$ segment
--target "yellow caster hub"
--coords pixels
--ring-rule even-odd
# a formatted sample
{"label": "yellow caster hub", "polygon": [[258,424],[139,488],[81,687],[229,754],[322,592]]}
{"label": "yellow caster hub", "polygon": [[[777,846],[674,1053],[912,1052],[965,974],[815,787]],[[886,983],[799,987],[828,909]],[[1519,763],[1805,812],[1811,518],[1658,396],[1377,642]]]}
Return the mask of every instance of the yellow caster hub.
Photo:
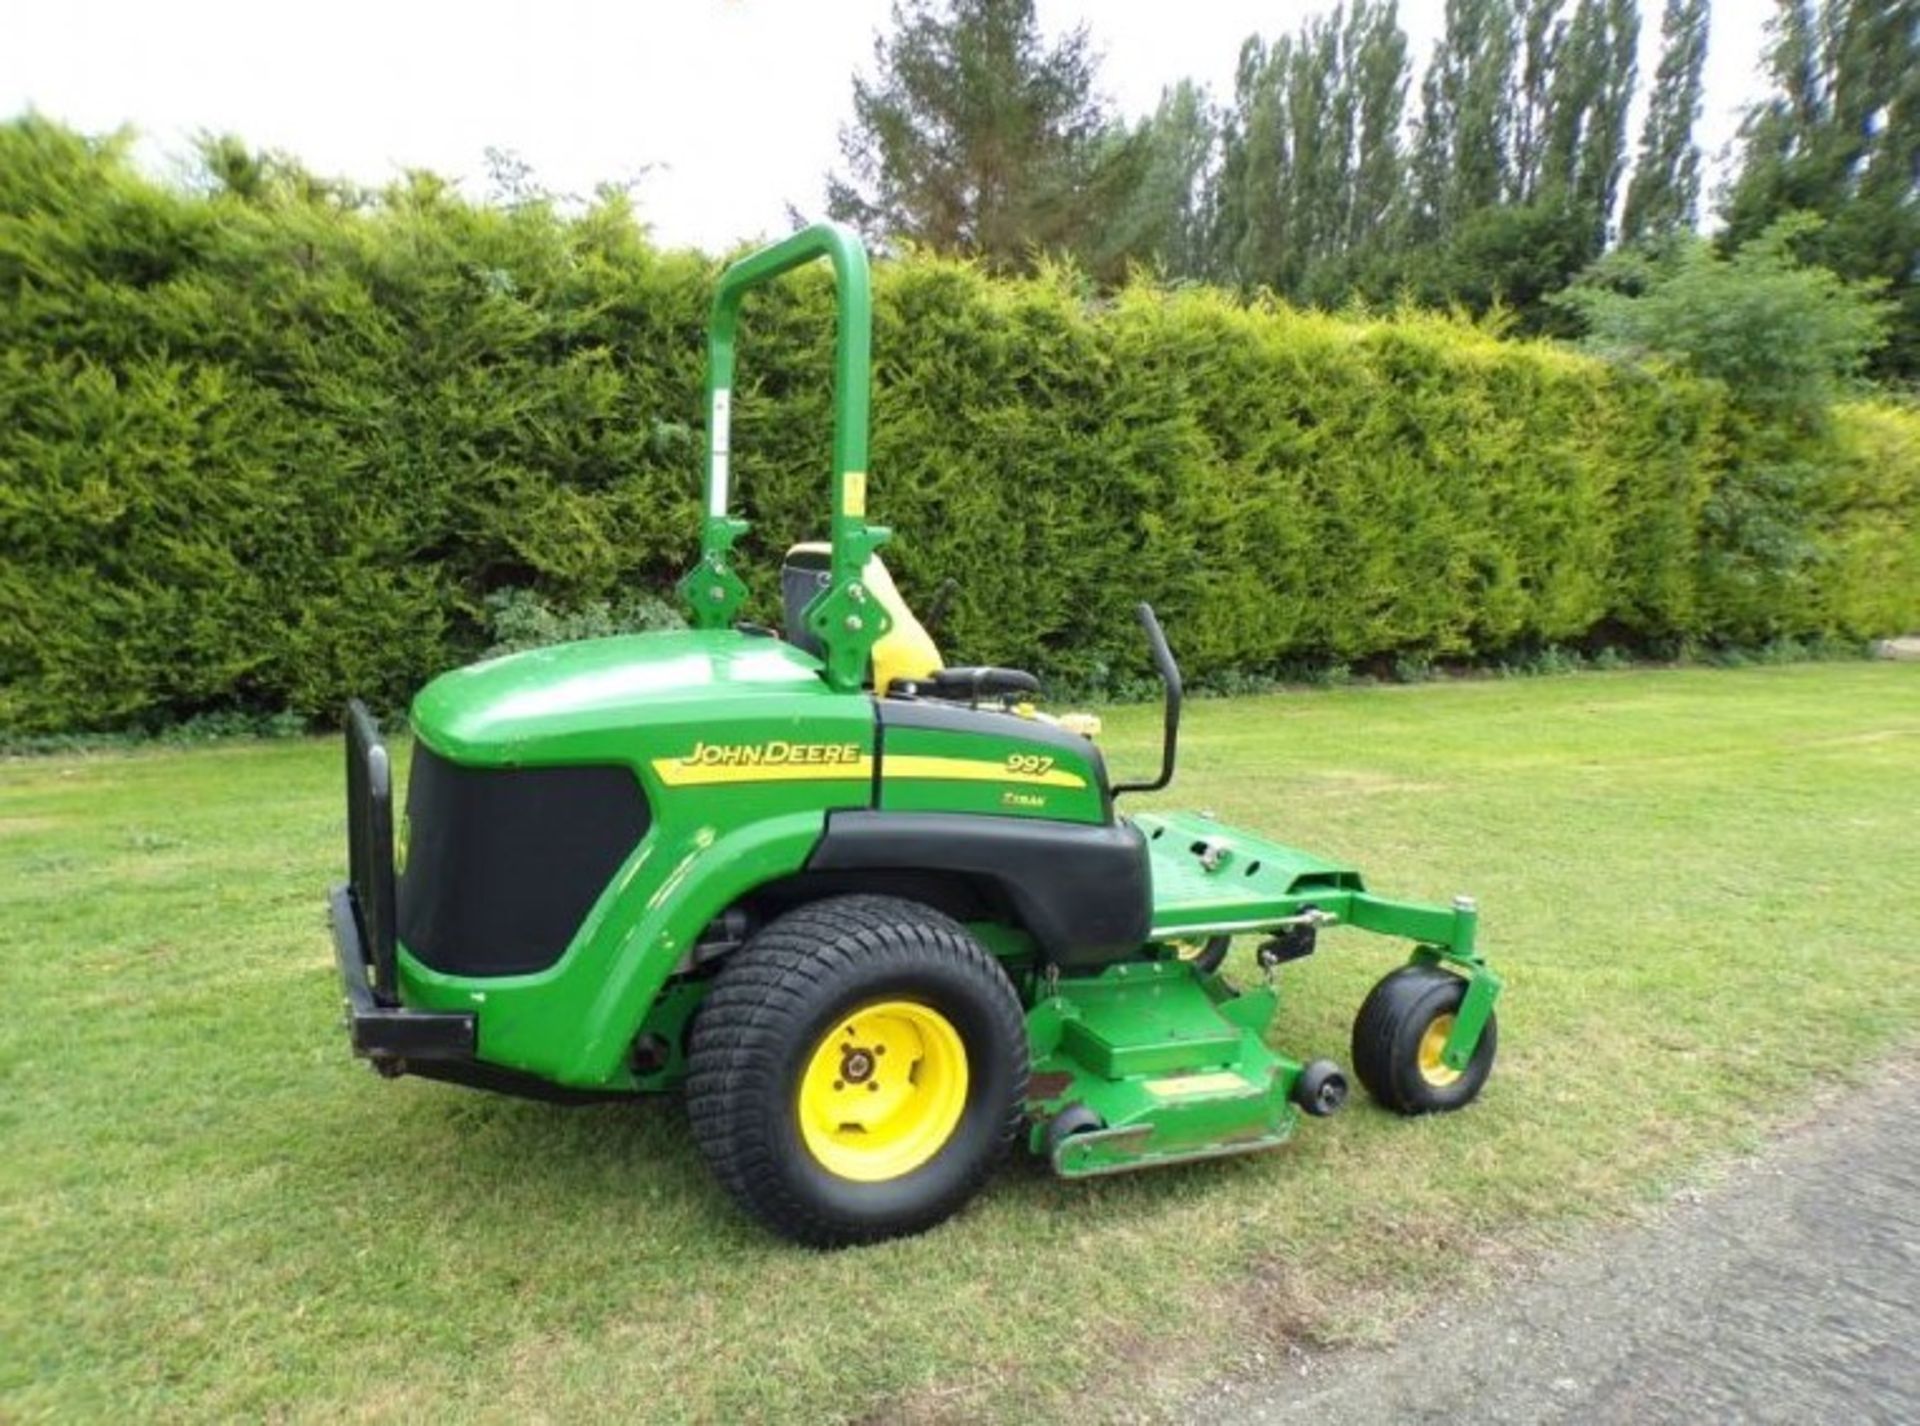
{"label": "yellow caster hub", "polygon": [[1427,1083],[1436,1087],[1450,1086],[1461,1078],[1461,1072],[1445,1064],[1442,1054],[1455,1022],[1454,1014],[1446,1013],[1436,1017],[1423,1034],[1417,1052],[1417,1061],[1420,1074]]}

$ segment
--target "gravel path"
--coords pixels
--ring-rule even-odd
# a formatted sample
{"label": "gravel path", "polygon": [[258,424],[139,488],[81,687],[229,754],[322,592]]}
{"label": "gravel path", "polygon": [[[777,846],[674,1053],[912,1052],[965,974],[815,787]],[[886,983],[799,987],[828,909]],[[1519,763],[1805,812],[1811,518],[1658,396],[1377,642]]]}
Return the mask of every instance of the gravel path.
{"label": "gravel path", "polygon": [[1298,1357],[1286,1376],[1236,1384],[1195,1410],[1195,1420],[1259,1423],[1450,1421],[1635,1423],[1673,1421],[1920,1422],[1920,1067],[1907,1063],[1775,1144],[1717,1189],[1685,1196],[1657,1224],[1606,1238],[1550,1264],[1489,1305],[1466,1305],[1417,1321],[1389,1348]]}

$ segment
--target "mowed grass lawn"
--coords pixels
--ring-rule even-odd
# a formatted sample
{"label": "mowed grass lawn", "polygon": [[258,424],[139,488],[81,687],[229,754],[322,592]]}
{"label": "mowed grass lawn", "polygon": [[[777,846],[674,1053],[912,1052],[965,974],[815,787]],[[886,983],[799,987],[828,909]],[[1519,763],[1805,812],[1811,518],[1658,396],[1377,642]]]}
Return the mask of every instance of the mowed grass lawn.
{"label": "mowed grass lawn", "polygon": [[[1272,1154],[1074,1185],[1017,1162],[960,1218],[922,1238],[828,1256],[784,1246],[741,1219],[708,1183],[674,1102],[559,1109],[413,1080],[382,1084],[345,1052],[321,903],[343,860],[339,753],[325,740],[0,763],[0,895],[5,928],[0,1036],[0,1415],[9,1419],[799,1420],[1150,1416],[1214,1370],[1255,1362],[1288,1337],[1365,1338],[1438,1292],[1484,1283],[1577,1225],[1631,1211],[1911,1040],[1920,1021],[1920,667],[1858,664],[1606,675],[1307,693],[1190,705],[1176,802],[1360,862],[1377,888],[1408,896],[1479,895],[1487,948],[1509,978],[1498,1069],[1481,1103],[1452,1119],[1399,1121],[1361,1101]],[[1278,1044],[1346,1061],[1349,1017],[1395,947],[1336,932],[1313,960],[1287,969]],[[1157,713],[1132,707],[1109,717],[1115,769],[1151,761]]]}

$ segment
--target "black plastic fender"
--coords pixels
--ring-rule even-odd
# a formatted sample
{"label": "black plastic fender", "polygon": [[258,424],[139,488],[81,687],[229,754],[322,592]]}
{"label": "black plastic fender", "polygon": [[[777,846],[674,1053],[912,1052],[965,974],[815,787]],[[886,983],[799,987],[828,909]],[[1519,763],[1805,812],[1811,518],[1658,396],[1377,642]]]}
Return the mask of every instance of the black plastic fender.
{"label": "black plastic fender", "polygon": [[809,860],[808,871],[933,870],[963,874],[996,886],[1049,960],[1063,968],[1090,968],[1136,953],[1147,940],[1151,922],[1151,881],[1145,837],[1128,821],[1098,825],[979,814],[842,810],[828,813],[826,831]]}

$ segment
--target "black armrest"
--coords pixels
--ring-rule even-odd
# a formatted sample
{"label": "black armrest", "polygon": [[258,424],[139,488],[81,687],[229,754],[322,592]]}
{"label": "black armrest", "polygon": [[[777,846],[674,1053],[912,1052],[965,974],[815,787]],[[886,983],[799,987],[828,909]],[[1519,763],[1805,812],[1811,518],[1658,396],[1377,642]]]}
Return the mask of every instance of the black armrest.
{"label": "black armrest", "polygon": [[922,696],[947,700],[975,702],[1018,694],[1034,694],[1040,691],[1040,682],[1034,675],[1022,670],[994,667],[950,667],[913,682],[913,690]]}

